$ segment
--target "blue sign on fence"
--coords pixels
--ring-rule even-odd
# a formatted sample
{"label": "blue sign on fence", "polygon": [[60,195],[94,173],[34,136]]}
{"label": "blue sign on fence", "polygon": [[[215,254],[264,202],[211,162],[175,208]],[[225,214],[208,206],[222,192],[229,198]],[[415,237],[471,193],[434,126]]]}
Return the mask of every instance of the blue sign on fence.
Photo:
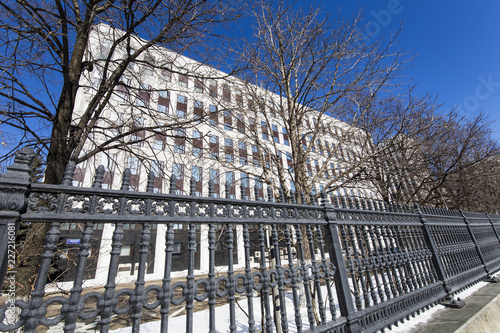
{"label": "blue sign on fence", "polygon": [[66,244],[80,244],[80,239],[67,239],[66,242]]}

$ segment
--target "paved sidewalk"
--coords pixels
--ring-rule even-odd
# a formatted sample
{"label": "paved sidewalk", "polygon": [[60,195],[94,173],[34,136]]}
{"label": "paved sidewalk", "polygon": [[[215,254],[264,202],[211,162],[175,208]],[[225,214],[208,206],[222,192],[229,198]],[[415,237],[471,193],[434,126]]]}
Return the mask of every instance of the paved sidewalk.
{"label": "paved sidewalk", "polygon": [[[465,299],[466,304],[462,309],[447,308],[440,311],[431,317],[429,321],[418,325],[409,332],[414,333],[448,333],[459,332],[496,333],[500,332],[500,313],[494,313],[485,317],[480,317],[481,314],[486,314],[487,310],[480,312],[488,305],[492,308],[500,303],[500,283],[488,283],[486,286],[476,291]],[[487,327],[483,327],[481,322],[487,319],[490,321]],[[494,299],[495,305],[491,304]],[[492,327],[496,327],[492,331]]]}

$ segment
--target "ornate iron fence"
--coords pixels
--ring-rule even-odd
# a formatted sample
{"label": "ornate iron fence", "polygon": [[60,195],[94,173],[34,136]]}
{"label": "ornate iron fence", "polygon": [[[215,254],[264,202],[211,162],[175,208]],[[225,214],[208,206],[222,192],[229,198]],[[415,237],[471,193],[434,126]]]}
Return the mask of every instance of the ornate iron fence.
{"label": "ornate iron fence", "polygon": [[[240,200],[213,197],[213,184],[209,183],[209,197],[195,197],[195,182],[191,182],[191,195],[177,195],[173,178],[169,194],[153,193],[154,174],[150,176],[146,192],[129,192],[130,173],[125,172],[121,190],[101,189],[104,168],[98,168],[92,189],[71,186],[75,165],[69,165],[61,185],[29,184],[29,165],[33,152],[26,148],[18,152],[14,164],[0,178],[0,236],[1,279],[8,282],[14,273],[10,249],[19,223],[50,223],[41,257],[41,263],[34,289],[28,301],[8,298],[0,310],[0,331],[14,331],[21,327],[26,332],[35,332],[40,326],[59,327],[66,332],[72,332],[83,323],[102,332],[109,332],[123,317],[128,319],[133,332],[146,331],[185,331],[314,332],[372,332],[384,329],[439,302],[455,305],[461,304],[452,298],[455,293],[491,275],[500,269],[500,216],[385,203],[380,201],[328,196],[322,191],[320,205],[301,205],[296,203],[293,194],[287,200],[281,188],[275,198],[271,186],[267,190],[267,201],[250,201],[242,187]],[[68,295],[50,292],[49,270],[57,261],[63,223],[76,223],[81,229],[77,241],[79,248],[72,274],[72,285]],[[132,268],[133,285],[118,285],[125,230],[129,224],[137,224],[137,269]],[[96,252],[93,281],[102,280],[102,288],[86,289],[91,252]],[[92,250],[95,233],[102,237],[101,248]],[[111,234],[109,245],[103,245],[106,232]],[[172,272],[177,262],[182,272]],[[104,230],[95,230],[100,223]],[[258,188],[254,197],[259,198]]]}

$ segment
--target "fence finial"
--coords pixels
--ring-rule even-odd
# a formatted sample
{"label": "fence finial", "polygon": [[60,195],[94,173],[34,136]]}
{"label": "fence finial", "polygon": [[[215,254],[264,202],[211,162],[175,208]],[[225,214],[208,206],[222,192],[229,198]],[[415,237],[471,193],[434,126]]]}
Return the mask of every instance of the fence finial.
{"label": "fence finial", "polygon": [[67,186],[72,186],[73,177],[75,172],[76,167],[76,163],[74,161],[70,161],[67,165],[63,176],[62,185]]}
{"label": "fence finial", "polygon": [[153,192],[154,186],[155,175],[154,171],[151,170],[148,175],[148,179],[147,183],[146,192]]}
{"label": "fence finial", "polygon": [[101,165],[97,168],[96,172],[93,185],[91,186],[94,188],[101,188],[104,176],[105,169],[103,165]]}
{"label": "fence finial", "polygon": [[258,186],[254,186],[254,191],[255,201],[260,201],[259,194],[259,188]]}
{"label": "fence finial", "polygon": [[15,155],[14,164],[6,168],[8,171],[0,176],[0,211],[4,210],[11,211],[17,211],[22,213],[27,208],[27,198],[31,180],[30,177],[30,166],[35,156],[33,148],[29,147],[22,147]]}
{"label": "fence finial", "polygon": [[301,189],[299,193],[301,201],[300,204],[305,205],[306,203],[305,195],[303,191]]}
{"label": "fence finial", "polygon": [[226,180],[225,185],[225,198],[231,198],[231,184],[230,182]]}
{"label": "fence finial", "polygon": [[362,201],[357,197],[355,197],[354,200],[354,208],[358,210],[366,210],[366,207],[364,202]]}
{"label": "fence finial", "polygon": [[314,193],[316,192],[315,189],[314,185],[311,189],[311,190],[309,194],[310,204],[314,206],[317,206],[317,204]]}
{"label": "fence finial", "polygon": [[214,180],[212,179],[210,179],[208,183],[209,197],[215,197],[214,190]]}
{"label": "fence finial", "polygon": [[279,189],[279,198],[281,203],[285,203],[286,202],[285,197],[284,190],[282,186],[280,186]]}
{"label": "fence finial", "polygon": [[196,194],[196,179],[193,175],[190,179],[190,196],[195,196]]}
{"label": "fence finial", "polygon": [[336,195],[334,195],[333,198],[333,204],[335,208],[341,208],[339,200],[339,197]]}
{"label": "fence finial", "polygon": [[130,184],[131,172],[130,168],[126,168],[123,173],[122,183],[121,188],[122,191],[128,191],[129,189]]}
{"label": "fence finial", "polygon": [[7,172],[1,175],[0,174],[0,179],[3,181],[7,180],[11,181],[15,183],[24,182],[30,182],[30,165],[35,157],[35,153],[33,147],[24,147],[17,151],[15,155],[14,164],[7,167]]}
{"label": "fence finial", "polygon": [[243,183],[243,181],[240,185],[240,196],[241,200],[247,200],[246,193],[245,188],[246,190],[246,188]]}
{"label": "fence finial", "polygon": [[272,187],[269,183],[267,186],[267,192],[268,202],[273,202],[273,194]]}
{"label": "fence finial", "polygon": [[172,173],[171,177],[170,178],[170,189],[169,193],[171,194],[175,194],[177,189],[177,180],[175,174]]}
{"label": "fence finial", "polygon": [[328,199],[328,197],[326,192],[323,188],[320,192],[321,204],[322,207],[331,207],[331,205]]}
{"label": "fence finial", "polygon": [[348,207],[349,209],[353,209],[355,208],[352,197],[350,196],[348,196]]}

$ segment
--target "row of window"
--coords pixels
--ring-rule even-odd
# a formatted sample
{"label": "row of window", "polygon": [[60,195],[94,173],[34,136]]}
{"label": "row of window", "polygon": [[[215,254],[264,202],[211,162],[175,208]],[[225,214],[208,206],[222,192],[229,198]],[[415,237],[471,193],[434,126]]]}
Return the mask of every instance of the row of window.
{"label": "row of window", "polygon": [[[305,151],[308,147],[308,142],[312,152],[317,152],[321,155],[325,155],[329,156],[333,153],[338,160],[339,156],[343,160],[349,161],[356,158],[355,154],[352,150],[343,148],[341,145],[336,145],[325,140],[317,139],[315,143],[311,135],[307,141],[305,135],[302,139],[302,146]],[[290,145],[287,131],[283,126],[281,129],[281,142],[277,124],[271,124],[272,134],[272,138],[276,144],[282,142],[286,147]],[[186,137],[185,129],[177,129],[176,134],[175,153],[185,153],[183,143],[186,139],[180,139]],[[165,145],[165,139],[160,135],[156,135],[152,146],[155,149],[163,150]],[[229,111],[224,111],[224,126],[225,130],[232,130],[232,119]],[[210,106],[214,108],[212,112],[208,123],[212,126],[217,126],[218,122],[218,115],[215,106]],[[269,137],[266,122],[262,120],[261,125],[262,138],[269,141]],[[137,141],[140,146],[141,142],[145,135],[139,131],[132,136],[132,141]],[[144,126],[144,122],[142,118],[134,117],[134,126],[140,127]],[[193,133],[193,140],[201,139],[201,133],[196,130]],[[237,115],[239,132],[244,132],[244,127],[239,125],[242,115]],[[196,152],[195,156],[201,157],[201,147],[196,147]],[[254,120],[250,118],[250,125]],[[181,114],[184,118],[185,113]],[[212,135],[210,141],[212,144]]]}
{"label": "row of window", "polygon": [[[238,104],[243,104],[243,94],[241,90],[237,89],[232,89],[227,82],[222,84],[221,94],[218,92],[218,82],[213,79],[204,79],[197,77],[190,78],[185,69],[178,69],[187,73],[174,73],[168,68],[164,68],[157,72],[160,77],[165,81],[171,82],[174,76],[177,75],[177,84],[183,88],[189,88],[191,83],[195,92],[200,93],[207,91],[211,97],[217,98],[221,95],[222,99],[228,102],[232,101],[232,90],[234,90],[234,99]],[[140,106],[149,106],[151,91],[151,85],[140,82],[140,91],[137,99],[136,104]],[[158,111],[168,114],[170,95],[168,90],[159,90]],[[313,127],[321,130],[325,136],[328,131],[333,136],[339,136],[338,128],[335,126],[330,126],[320,123],[312,116]],[[177,98],[177,105],[176,112],[178,116],[185,117],[187,105],[187,97],[183,95],[179,94]],[[260,113],[266,113],[266,103],[247,98],[247,104],[249,109],[254,110],[258,107]],[[123,84],[116,87],[115,92],[123,98],[129,98],[125,88],[130,85],[130,79],[122,78]],[[142,56],[146,63],[154,64],[156,59],[151,55],[147,53]],[[103,56],[109,52],[110,46],[101,44],[99,54]],[[199,101],[194,101],[194,108],[203,109],[203,102]],[[272,117],[276,117],[276,111],[272,108],[268,108],[267,113]],[[312,128],[309,117],[305,116],[304,121],[308,128]],[[95,84],[101,80],[97,69],[94,75]],[[150,75],[154,73],[146,66],[142,66],[144,71],[148,70]],[[131,68],[140,65],[131,63]],[[232,127],[225,124],[226,129]],[[213,105],[209,108],[216,108]]]}

